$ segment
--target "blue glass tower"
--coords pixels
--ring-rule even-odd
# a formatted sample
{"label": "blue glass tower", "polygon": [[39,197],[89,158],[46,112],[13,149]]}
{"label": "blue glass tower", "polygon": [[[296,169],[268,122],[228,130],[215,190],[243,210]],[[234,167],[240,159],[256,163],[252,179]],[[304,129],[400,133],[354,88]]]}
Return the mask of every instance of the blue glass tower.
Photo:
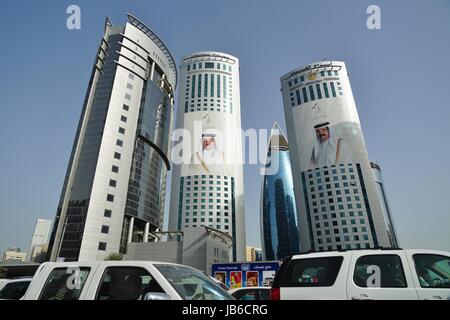
{"label": "blue glass tower", "polygon": [[269,260],[279,260],[286,256],[300,252],[299,235],[299,229],[296,210],[291,167],[289,155],[289,146],[286,138],[276,122],[275,122],[270,136],[267,154],[267,159],[264,171],[261,198],[261,236],[264,259]]}

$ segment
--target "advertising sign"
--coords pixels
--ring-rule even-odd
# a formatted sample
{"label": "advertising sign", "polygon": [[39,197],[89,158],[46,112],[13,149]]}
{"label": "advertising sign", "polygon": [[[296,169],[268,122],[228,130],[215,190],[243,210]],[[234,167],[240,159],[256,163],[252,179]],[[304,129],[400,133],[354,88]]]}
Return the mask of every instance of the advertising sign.
{"label": "advertising sign", "polygon": [[[296,120],[296,138],[299,148],[300,171],[342,163],[359,162],[360,157],[364,157],[364,153],[365,147],[363,143],[363,139],[355,104],[350,94],[334,98],[322,99],[302,104],[292,109],[293,116]],[[331,82],[318,82],[320,83],[310,85],[306,82],[305,87],[311,87],[322,92],[325,88],[329,88]]]}
{"label": "advertising sign", "polygon": [[242,287],[265,286],[270,286],[279,267],[279,261],[269,261],[267,262],[252,262],[236,263],[214,264],[212,266],[212,276],[226,285],[229,289]]}

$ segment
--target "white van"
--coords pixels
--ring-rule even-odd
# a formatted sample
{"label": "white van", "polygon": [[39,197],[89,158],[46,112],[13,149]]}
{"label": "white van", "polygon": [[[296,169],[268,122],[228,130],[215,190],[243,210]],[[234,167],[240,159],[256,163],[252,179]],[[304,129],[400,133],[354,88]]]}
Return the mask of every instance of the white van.
{"label": "white van", "polygon": [[386,300],[394,299],[409,300],[423,299],[428,300],[450,300],[450,253],[442,251],[421,250],[385,249],[321,252],[295,255],[284,260],[278,271],[272,284],[271,295],[271,300],[329,299],[354,300],[373,300],[377,299]]}
{"label": "white van", "polygon": [[22,300],[235,300],[232,296],[212,281],[209,277],[199,270],[188,266],[163,262],[135,261],[101,261],[99,262],[48,262],[41,265],[34,276]]}

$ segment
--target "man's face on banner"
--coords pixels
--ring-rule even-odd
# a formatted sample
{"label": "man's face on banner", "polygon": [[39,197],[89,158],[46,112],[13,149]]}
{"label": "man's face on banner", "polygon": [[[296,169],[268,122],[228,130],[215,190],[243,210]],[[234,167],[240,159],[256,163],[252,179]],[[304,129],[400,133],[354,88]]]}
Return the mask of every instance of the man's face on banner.
{"label": "man's face on banner", "polygon": [[215,140],[213,136],[203,136],[202,139],[202,150],[210,150],[214,148],[215,146]]}
{"label": "man's face on banner", "polygon": [[316,133],[317,137],[322,141],[320,142],[324,142],[329,139],[330,135],[329,132],[329,128],[327,127],[318,127],[320,128],[316,128]]}

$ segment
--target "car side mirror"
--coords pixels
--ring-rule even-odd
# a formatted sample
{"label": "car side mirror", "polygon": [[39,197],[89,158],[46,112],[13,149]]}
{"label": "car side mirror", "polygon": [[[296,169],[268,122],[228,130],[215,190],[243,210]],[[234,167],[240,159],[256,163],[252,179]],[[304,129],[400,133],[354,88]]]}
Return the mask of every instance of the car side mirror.
{"label": "car side mirror", "polygon": [[147,293],[146,293],[143,300],[171,300],[171,296],[165,293],[153,292],[149,292]]}

